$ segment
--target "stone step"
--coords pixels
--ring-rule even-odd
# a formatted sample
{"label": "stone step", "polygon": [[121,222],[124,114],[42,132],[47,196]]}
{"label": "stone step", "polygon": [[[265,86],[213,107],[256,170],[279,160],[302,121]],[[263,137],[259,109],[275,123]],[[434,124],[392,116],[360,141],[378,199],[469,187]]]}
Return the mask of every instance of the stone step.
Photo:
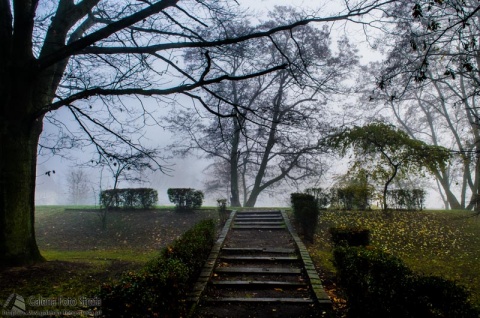
{"label": "stone step", "polygon": [[279,213],[237,213],[236,216],[236,218],[247,217],[281,217],[283,216]]}
{"label": "stone step", "polygon": [[252,221],[283,221],[283,218],[279,217],[238,217],[234,219],[236,220],[234,221],[247,221],[245,222]]}
{"label": "stone step", "polygon": [[237,211],[237,215],[254,214],[281,214],[281,212],[279,211],[260,211],[256,210],[258,211]]}
{"label": "stone step", "polygon": [[273,267],[275,268],[253,267],[218,267],[213,271],[220,273],[232,273],[239,274],[237,273],[248,274],[284,274],[288,275],[301,274],[301,268],[279,268]]}
{"label": "stone step", "polygon": [[222,247],[222,252],[231,253],[271,253],[288,254],[292,254],[296,252],[296,250],[292,248],[276,248],[254,247],[240,248],[232,247],[224,247],[223,249]]}
{"label": "stone step", "polygon": [[209,297],[204,299],[207,302],[230,302],[232,303],[237,302],[260,303],[313,303],[313,300],[310,298],[253,298],[247,297],[249,298],[237,297],[225,297],[213,298]]}
{"label": "stone step", "polygon": [[229,224],[224,227],[229,232],[225,242],[217,247],[215,257],[206,267],[205,275],[199,275],[202,282],[201,288],[195,288],[196,293],[192,299],[195,303],[203,302],[199,308],[200,316],[217,317],[241,317],[253,316],[260,317],[280,317],[284,318],[299,317],[311,317],[318,316],[319,310],[330,310],[331,304],[326,294],[313,264],[304,245],[300,245],[301,241],[294,231],[287,214],[283,211],[244,211],[232,213]]}
{"label": "stone step", "polygon": [[220,256],[219,258],[223,260],[240,261],[296,261],[300,260],[298,257],[294,256]]}
{"label": "stone step", "polygon": [[255,229],[262,229],[267,230],[267,229],[271,230],[282,229],[286,229],[286,227],[282,225],[283,226],[277,225],[234,225],[233,224],[232,229],[248,229],[246,230]]}
{"label": "stone step", "polygon": [[235,221],[283,221],[283,218],[281,217],[266,217],[263,216],[259,217],[239,217],[235,218]]}
{"label": "stone step", "polygon": [[280,287],[287,288],[292,288],[309,286],[304,282],[296,282],[274,281],[263,281],[241,280],[233,280],[229,281],[212,281],[212,284],[216,286],[224,286],[231,287],[229,286],[247,287],[251,286],[257,288],[261,287],[270,288]]}
{"label": "stone step", "polygon": [[245,222],[243,221],[235,220],[234,225],[284,225],[284,222],[282,221],[251,221]]}

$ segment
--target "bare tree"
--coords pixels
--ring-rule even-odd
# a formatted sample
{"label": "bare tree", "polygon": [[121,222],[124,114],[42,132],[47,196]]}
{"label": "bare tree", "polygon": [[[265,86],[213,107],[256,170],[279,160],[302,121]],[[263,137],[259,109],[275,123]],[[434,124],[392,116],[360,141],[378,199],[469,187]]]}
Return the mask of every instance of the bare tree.
{"label": "bare tree", "polygon": [[104,155],[100,154],[97,161],[92,160],[91,163],[97,167],[105,167],[112,177],[113,181],[112,189],[117,189],[121,180],[131,183],[142,183],[146,181],[142,174],[145,170],[155,171],[156,169],[154,162],[151,158],[155,158],[158,157],[158,150],[149,150],[145,149],[144,151],[133,153],[132,152],[112,155]]}
{"label": "bare tree", "polygon": [[88,196],[89,191],[89,187],[87,174],[83,170],[79,169],[74,169],[69,172],[67,179],[67,184],[69,196],[70,203],[77,205],[84,202]]}
{"label": "bare tree", "polygon": [[479,118],[477,102],[478,97],[480,60],[476,40],[480,32],[479,26],[480,6],[476,1],[448,1],[408,1],[395,3],[388,12],[395,17],[396,24],[391,28],[384,28],[386,35],[378,44],[388,54],[388,62],[379,70],[377,83],[382,92],[378,95],[372,94],[376,98],[380,98],[399,124],[408,132],[411,137],[446,147],[460,155],[449,166],[434,172],[441,193],[448,206],[458,209],[463,208],[470,209],[477,205],[480,177],[480,138],[478,122]]}
{"label": "bare tree", "polygon": [[[326,168],[321,160],[322,147],[319,142],[322,132],[328,129],[328,116],[325,106],[328,100],[327,96],[341,90],[341,84],[357,63],[355,50],[344,37],[339,41],[340,55],[334,55],[331,50],[329,32],[327,28],[319,29],[308,26],[303,26],[289,32],[274,34],[271,44],[265,45],[261,42],[251,45],[242,43],[226,49],[210,52],[217,56],[217,63],[212,66],[212,72],[235,74],[244,69],[268,67],[283,62],[288,62],[291,67],[289,71],[281,70],[259,79],[253,79],[239,83],[235,82],[212,85],[211,91],[225,99],[232,95],[231,100],[236,104],[247,105],[249,109],[233,109],[234,117],[222,119],[204,114],[192,121],[192,115],[188,111],[180,112],[171,119],[173,131],[181,131],[190,138],[181,140],[175,145],[183,155],[194,149],[200,149],[209,157],[222,159],[230,169],[229,181],[231,206],[241,206],[240,193],[243,193],[243,206],[254,206],[260,194],[265,191],[286,182],[297,183],[312,178],[319,178]],[[275,21],[292,18],[299,13],[290,8],[280,7],[271,11],[271,20],[264,23],[269,26]],[[209,107],[221,110],[230,105],[218,102],[217,98],[206,99]],[[238,33],[249,26],[244,22],[238,25],[227,24],[227,32]],[[192,50],[186,55],[187,62],[193,63],[197,55]],[[262,58],[255,60],[254,56]],[[291,33],[296,40],[292,40]]]}
{"label": "bare tree", "polygon": [[[224,74],[220,76],[209,74],[214,57],[208,54],[208,49],[261,38],[268,42],[271,35],[316,21],[325,22],[348,19],[352,20],[370,12],[388,1],[361,1],[350,4],[343,14],[323,17],[304,15],[285,25],[276,25],[266,29],[251,30],[236,37],[218,37],[203,31],[221,29],[225,21],[241,18],[231,1],[160,0],[156,1],[73,0],[43,1],[36,0],[20,1],[0,0],[0,101],[0,172],[0,259],[3,264],[23,264],[42,260],[36,244],[34,228],[34,200],[37,150],[43,126],[56,111],[62,108],[68,110],[90,142],[106,153],[110,151],[107,138],[99,138],[90,130],[94,128],[106,132],[138,151],[143,150],[138,140],[131,140],[123,130],[125,123],[135,117],[154,120],[149,114],[150,109],[140,101],[132,106],[122,102],[121,96],[166,96],[181,93],[198,101],[199,97],[194,91],[224,80],[242,80],[262,75],[288,66],[284,62],[251,72],[234,75]],[[205,48],[202,63],[198,64],[197,72],[187,74],[178,62],[184,48]],[[43,145],[55,151],[60,142]]]}

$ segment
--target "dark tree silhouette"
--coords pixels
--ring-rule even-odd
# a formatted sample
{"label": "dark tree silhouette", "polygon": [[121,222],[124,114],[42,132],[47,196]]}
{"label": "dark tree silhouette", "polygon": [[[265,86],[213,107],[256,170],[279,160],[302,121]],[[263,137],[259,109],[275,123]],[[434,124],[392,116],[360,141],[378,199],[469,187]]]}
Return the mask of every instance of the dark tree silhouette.
{"label": "dark tree silhouette", "polygon": [[[200,100],[195,91],[224,80],[241,80],[263,75],[288,66],[284,63],[250,73],[214,76],[209,71],[216,58],[208,53],[208,49],[258,38],[268,41],[272,34],[316,21],[331,21],[354,19],[370,12],[384,3],[379,1],[360,1],[356,4],[351,3],[343,14],[325,17],[307,16],[299,17],[287,25],[273,26],[267,29],[251,29],[236,37],[214,37],[207,31],[222,28],[224,21],[242,18],[232,1],[163,0],[159,1],[69,0],[50,1],[28,0],[22,1],[0,0],[0,230],[0,264],[25,264],[42,260],[35,240],[34,223],[34,200],[37,150],[44,120],[58,109],[68,108],[91,142],[104,152],[109,152],[107,139],[97,139],[96,133],[89,133],[93,126],[111,134],[140,152],[142,146],[122,132],[122,125],[135,115],[150,116],[141,103],[130,109],[118,99],[122,96],[166,96],[178,93]],[[195,73],[186,74],[177,58],[185,48],[203,48],[203,58]],[[110,121],[98,117],[95,108],[99,103]],[[120,113],[127,114],[125,119]]]}

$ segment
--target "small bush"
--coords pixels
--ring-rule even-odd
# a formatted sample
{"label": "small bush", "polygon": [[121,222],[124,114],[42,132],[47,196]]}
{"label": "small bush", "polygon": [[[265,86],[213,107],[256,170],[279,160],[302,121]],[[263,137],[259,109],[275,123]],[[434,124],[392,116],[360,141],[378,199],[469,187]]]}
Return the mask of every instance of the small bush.
{"label": "small bush", "polygon": [[318,221],[319,211],[315,198],[311,195],[303,193],[291,193],[291,202],[296,222],[301,226],[305,238],[313,242],[316,229]]}
{"label": "small bush", "polygon": [[415,303],[419,308],[415,311],[419,313],[418,317],[432,317],[431,310],[438,314],[435,317],[480,317],[480,312],[474,310],[472,306],[467,300],[470,296],[466,289],[458,285],[454,282],[437,276],[419,276],[415,282],[415,292],[420,301]]}
{"label": "small bush", "polygon": [[167,192],[170,202],[175,203],[177,211],[192,211],[201,207],[203,203],[204,196],[203,192],[189,188],[168,188]]}
{"label": "small bush", "polygon": [[370,241],[370,230],[366,229],[351,227],[334,227],[330,229],[331,239],[335,246],[339,246],[343,245],[350,246],[368,246]]}
{"label": "small bush", "polygon": [[371,317],[410,318],[437,317],[478,318],[478,313],[468,301],[468,293],[461,287],[452,282],[438,277],[416,275],[399,259],[378,249],[358,247],[339,247],[334,250],[334,264],[336,268],[340,286],[344,292],[347,299],[348,317],[362,318]]}
{"label": "small bush", "polygon": [[186,294],[196,280],[205,262],[209,255],[215,239],[215,225],[213,220],[205,220],[200,222],[191,229],[183,234],[180,238],[161,251],[160,255],[146,264],[143,269],[137,272],[131,272],[124,274],[118,282],[102,285],[99,296],[102,300],[102,312],[107,317],[178,317],[185,316],[187,311],[185,300]]}
{"label": "small bush", "polygon": [[158,199],[158,194],[156,190],[149,188],[128,188],[126,189],[113,189],[105,190],[100,193],[100,203],[103,207],[110,208],[117,208],[130,209],[137,208],[148,209],[153,207],[157,203]]}
{"label": "small bush", "polygon": [[195,280],[199,273],[204,263],[207,258],[214,243],[215,235],[215,225],[212,219],[206,221],[202,221],[193,228],[188,231],[181,237],[171,244],[169,248],[163,250],[162,254],[165,259],[178,259],[189,268],[189,277]]}

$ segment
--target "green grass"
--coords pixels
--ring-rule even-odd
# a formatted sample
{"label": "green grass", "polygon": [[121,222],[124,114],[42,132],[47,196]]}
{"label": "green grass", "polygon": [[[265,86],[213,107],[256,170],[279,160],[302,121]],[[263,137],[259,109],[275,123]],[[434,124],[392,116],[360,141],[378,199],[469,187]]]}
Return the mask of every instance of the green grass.
{"label": "green grass", "polygon": [[69,251],[47,250],[41,250],[41,253],[47,261],[61,261],[76,262],[101,263],[111,261],[122,261],[136,263],[145,263],[149,260],[157,255],[158,251],[139,251],[127,249],[123,250],[119,249],[114,249],[112,250],[88,251]]}
{"label": "green grass", "polygon": [[162,247],[166,246],[202,219],[215,218],[219,215],[215,209],[207,208],[191,213],[174,213],[172,207],[161,207],[151,210],[142,210],[115,212],[108,213],[107,228],[102,230],[101,221],[93,206],[37,206],[35,213],[35,226],[37,242],[41,252],[48,262],[32,266],[8,269],[0,272],[0,305],[13,291],[25,297],[37,295],[44,297],[74,297],[94,295],[103,283],[119,278],[123,272],[139,269],[150,260],[157,256]]}
{"label": "green grass", "polygon": [[332,248],[328,231],[329,227],[340,226],[353,226],[366,228],[371,231],[371,245],[378,247],[404,260],[406,264],[419,273],[441,276],[456,281],[471,291],[473,302],[480,306],[480,217],[472,217],[472,212],[460,211],[393,212],[386,214],[380,211],[358,212],[325,211],[321,213],[315,244],[309,246],[309,250],[316,265],[328,271],[335,271],[330,261]]}
{"label": "green grass", "polygon": [[[164,206],[148,211],[113,213],[109,215],[107,230],[102,230],[98,215],[94,212],[82,212],[82,209],[92,209],[92,206],[38,206],[36,210],[36,228],[37,238],[42,254],[49,262],[44,266],[15,270],[0,276],[0,301],[5,298],[14,290],[22,295],[69,296],[88,295],[102,283],[118,276],[124,271],[139,268],[152,257],[161,247],[165,246],[201,219],[215,217],[217,213],[214,208],[206,208],[194,213],[172,213],[173,207]],[[316,265],[328,272],[335,272],[331,260],[331,246],[328,229],[333,226],[362,226],[371,230],[371,243],[401,258],[412,268],[418,272],[436,275],[455,280],[472,291],[472,301],[480,306],[480,217],[473,217],[471,212],[434,210],[419,212],[394,212],[386,215],[380,211],[362,212],[350,212],[322,211],[314,244],[309,246],[309,250]]]}

